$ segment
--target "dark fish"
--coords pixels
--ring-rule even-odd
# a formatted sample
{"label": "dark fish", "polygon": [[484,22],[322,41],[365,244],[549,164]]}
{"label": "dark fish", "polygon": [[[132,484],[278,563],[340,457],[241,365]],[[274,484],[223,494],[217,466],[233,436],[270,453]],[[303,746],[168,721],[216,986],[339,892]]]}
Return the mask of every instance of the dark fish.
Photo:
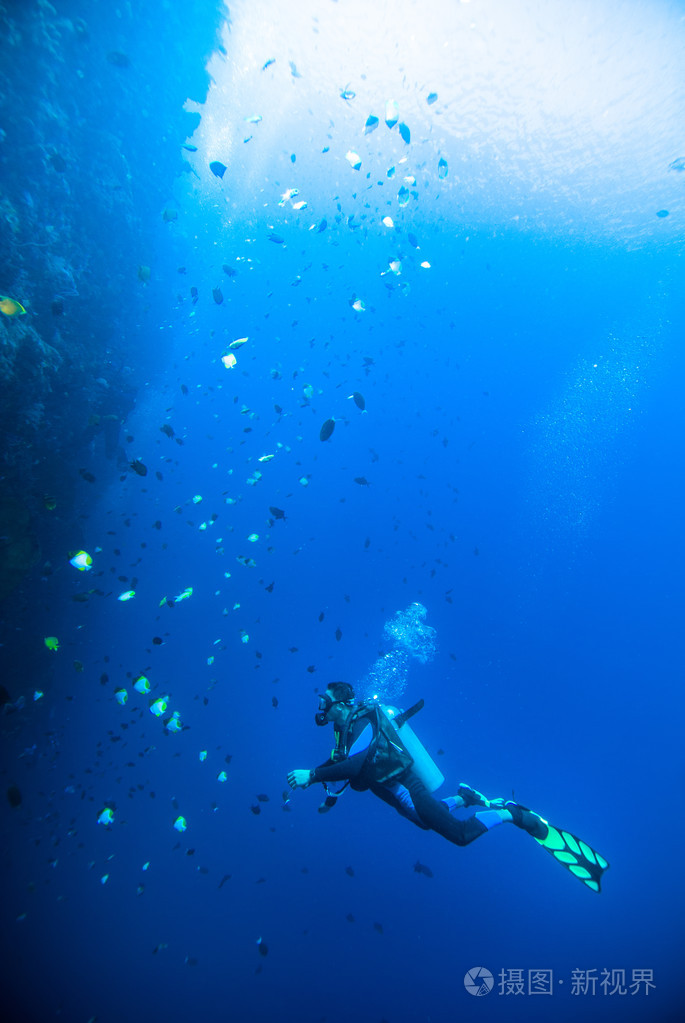
{"label": "dark fish", "polygon": [[365,411],[365,400],[363,396],[360,392],[356,391],[351,394],[355,404],[360,410]]}
{"label": "dark fish", "polygon": [[216,176],[222,179],[227,168],[221,161],[210,161],[209,165],[210,171]]}
{"label": "dark fish", "polygon": [[374,922],[373,926],[376,931],[382,935],[383,933],[383,925],[378,922]]}
{"label": "dark fish", "polygon": [[340,641],[342,637],[342,632],[339,627],[338,629],[337,627],[335,634],[336,641]]}
{"label": "dark fish", "polygon": [[147,467],[139,460],[137,459],[130,463],[130,468],[139,475],[143,477],[147,475]]}
{"label": "dark fish", "polygon": [[406,124],[400,122],[398,128],[400,135],[405,143],[409,145],[411,138],[410,130]]}
{"label": "dark fish", "polygon": [[296,161],[296,154],[292,153],[290,157],[291,162],[293,165]]}
{"label": "dark fish", "polygon": [[274,407],[274,411],[279,415],[283,415],[283,408],[275,403]]}
{"label": "dark fish", "polygon": [[265,587],[266,592],[270,592],[269,593],[273,592],[274,584],[273,580],[270,584]]}
{"label": "dark fish", "polygon": [[261,807],[257,804],[255,804],[250,806],[251,812],[255,815],[259,815],[261,812]]}
{"label": "dark fish", "polygon": [[222,878],[218,886],[218,889],[222,889],[221,888],[227,881],[231,879],[231,875],[229,874],[225,874]]}
{"label": "dark fish", "polygon": [[155,475],[158,481],[163,481],[163,476],[161,472],[157,471],[156,470]]}
{"label": "dark fish", "polygon": [[361,476],[363,477],[358,477],[354,478],[354,482],[361,486],[367,486],[367,487],[371,485],[369,481],[365,477]]}
{"label": "dark fish", "polygon": [[418,241],[415,235],[410,232],[407,237],[409,242],[414,248],[418,249],[419,245]]}
{"label": "dark fish", "polygon": [[107,54],[107,61],[114,66],[121,68],[130,67],[130,58],[124,53],[120,51],[109,51]]}
{"label": "dark fish", "polygon": [[188,395],[189,391],[188,392],[188,388],[185,384],[181,384],[180,387],[181,391],[184,395]]}
{"label": "dark fish", "polygon": [[96,478],[93,474],[86,470],[80,467],[79,473],[84,480],[90,483],[96,482]]}
{"label": "dark fish", "polygon": [[346,920],[351,923],[355,923],[355,918],[353,914],[350,913],[346,915]]}
{"label": "dark fish", "polygon": [[279,702],[277,697],[273,696],[272,699],[272,706],[275,710],[276,709],[278,708],[278,704]]}
{"label": "dark fish", "polygon": [[309,665],[306,669],[308,673],[312,674],[316,672],[316,668],[315,665]]}
{"label": "dark fish", "polygon": [[269,802],[269,797],[267,794],[261,793],[257,795],[257,800],[260,802]]}
{"label": "dark fish", "polygon": [[219,305],[223,303],[223,296],[221,290],[218,288],[214,288],[212,291],[213,298],[215,303]]}
{"label": "dark fish", "polygon": [[257,942],[259,954],[265,958],[268,954],[268,946],[263,942],[261,938]]}
{"label": "dark fish", "polygon": [[154,637],[153,638],[152,643],[155,645],[162,645],[164,640],[160,637],[156,636]]}
{"label": "dark fish", "polygon": [[294,62],[289,60],[289,65],[291,72],[292,77],[297,78],[301,78],[302,76],[298,71]]}
{"label": "dark fish", "polygon": [[317,233],[322,233],[327,227],[327,221],[324,217],[319,223],[317,227]]}
{"label": "dark fish", "polygon": [[657,211],[656,216],[660,218],[664,218],[668,216],[669,215],[669,211],[664,209]]}
{"label": "dark fish", "polygon": [[67,169],[67,164],[63,157],[58,153],[53,153],[49,158],[50,162],[55,170],[59,173],[64,173]]}
{"label": "dark fish", "polygon": [[196,286],[192,286],[190,290],[191,298],[193,304],[196,304],[198,300],[198,290]]}
{"label": "dark fish", "polygon": [[12,808],[16,808],[22,803],[22,796],[19,788],[15,785],[10,785],[7,790],[7,798],[9,803]]}
{"label": "dark fish", "polygon": [[269,58],[264,64],[261,69],[263,71],[267,69],[267,68],[275,63],[275,58]]}
{"label": "dark fish", "polygon": [[323,622],[325,616],[323,611],[319,613],[318,619],[319,623]]}
{"label": "dark fish", "polygon": [[269,510],[271,514],[275,520],[286,520],[285,512],[281,509],[274,506],[269,506]]}
{"label": "dark fish", "polygon": [[268,240],[276,244],[283,244],[285,240],[281,236],[273,232],[268,235]]}
{"label": "dark fish", "polygon": [[323,424],[320,430],[320,440],[324,441],[328,440],[331,436],[334,430],[335,426],[335,420],[329,417]]}
{"label": "dark fish", "polygon": [[373,115],[369,115],[365,123],[363,133],[367,135],[374,131],[378,126],[379,122],[379,118]]}
{"label": "dark fish", "polygon": [[63,315],[64,309],[64,304],[62,299],[57,298],[51,302],[51,311],[54,316],[58,316]]}
{"label": "dark fish", "polygon": [[172,427],[168,424],[164,424],[160,427],[160,431],[164,433],[167,437],[172,438],[174,435],[174,431]]}
{"label": "dark fish", "polygon": [[197,152],[197,146],[190,144],[185,143],[187,144],[182,144],[182,148],[187,151],[190,152]]}
{"label": "dark fish", "polygon": [[223,272],[230,277],[236,276],[237,272],[233,267],[227,264],[223,264],[222,267]]}
{"label": "dark fish", "polygon": [[350,866],[345,867],[345,872],[348,876],[353,877],[355,873],[353,868]]}
{"label": "dark fish", "polygon": [[420,863],[420,861],[417,861],[414,866],[414,871],[422,874],[431,879],[434,875],[431,869],[427,866]]}

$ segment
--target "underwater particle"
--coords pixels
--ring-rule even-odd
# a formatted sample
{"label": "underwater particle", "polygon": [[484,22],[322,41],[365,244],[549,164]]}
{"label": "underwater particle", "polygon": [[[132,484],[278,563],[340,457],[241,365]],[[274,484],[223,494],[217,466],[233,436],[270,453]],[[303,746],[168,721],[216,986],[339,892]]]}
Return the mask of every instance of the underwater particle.
{"label": "underwater particle", "polygon": [[214,300],[217,305],[223,304],[223,295],[219,287],[212,289],[212,295]]}
{"label": "underwater particle", "polygon": [[347,398],[353,400],[357,408],[364,412],[365,409],[365,400],[363,395],[359,391],[355,391]]}
{"label": "underwater particle", "polygon": [[107,61],[113,66],[120,68],[126,68],[130,66],[131,62],[127,54],[120,51],[115,50],[107,52],[106,57]]}
{"label": "underwater particle", "polygon": [[221,357],[221,361],[226,369],[230,369],[236,366],[237,360],[233,353],[229,352]]}
{"label": "underwater particle", "polygon": [[179,815],[175,821],[173,825],[174,829],[181,833],[185,832],[187,829],[187,821],[183,816]]}
{"label": "underwater particle", "polygon": [[235,340],[229,344],[229,349],[237,349],[246,343],[249,339],[247,336],[246,337],[242,337]]}
{"label": "underwater particle", "polygon": [[394,165],[389,168],[388,169],[386,173],[387,178],[391,179],[395,176],[396,170],[395,166]]}
{"label": "underwater particle", "polygon": [[334,431],[335,425],[335,421],[332,417],[325,421],[321,427],[319,436],[321,441],[326,441],[330,438]]}
{"label": "underwater particle", "polygon": [[424,269],[428,269],[432,267],[431,266],[430,262],[426,261],[422,261],[419,266]]}
{"label": "underwater particle", "polygon": [[207,759],[208,753],[207,749],[199,752],[199,759],[202,763],[203,762]]}
{"label": "underwater particle", "polygon": [[92,557],[85,551],[81,550],[71,557],[69,563],[80,571],[87,571],[91,570],[93,562],[92,561]]}
{"label": "underwater particle", "polygon": [[349,82],[347,86],[340,90],[339,94],[340,98],[347,102],[348,102],[356,97],[356,93],[349,88]]}
{"label": "underwater particle", "polygon": [[382,220],[382,224],[388,228],[394,228],[394,222],[390,216],[385,216]]}
{"label": "underwater particle", "polygon": [[57,505],[57,501],[55,497],[51,495],[45,495],[43,500],[44,506],[47,510],[52,511],[56,509]]}
{"label": "underwater particle", "polygon": [[296,203],[292,204],[293,210],[297,211],[301,211],[307,208],[308,204],[305,200],[301,200]]}
{"label": "underwater particle", "polygon": [[263,71],[265,70],[276,62],[275,58],[270,58],[263,64],[261,70]]}
{"label": "underwater particle", "polygon": [[144,463],[138,459],[136,459],[130,463],[130,468],[137,474],[143,477],[147,475],[148,470]]}
{"label": "underwater particle", "polygon": [[254,114],[244,118],[245,122],[251,124],[259,124],[262,120],[262,116],[258,114]]}
{"label": "underwater particle", "polygon": [[217,781],[221,783],[225,783],[226,782],[228,777],[226,772],[222,770],[217,776]]}
{"label": "underwater particle", "polygon": [[256,533],[251,533],[246,539],[250,542],[257,542],[259,539],[259,535]]}
{"label": "underwater particle", "polygon": [[121,593],[117,598],[118,601],[123,602],[127,602],[135,597],[135,590],[128,590]]}
{"label": "underwater particle", "polygon": [[36,702],[43,698],[44,694],[44,692],[40,690],[35,690],[33,694],[33,701]]}
{"label": "underwater particle", "polygon": [[656,216],[660,218],[664,218],[668,216],[669,216],[669,211],[664,209],[663,209],[656,212]]}
{"label": "underwater particle", "polygon": [[393,100],[389,100],[386,102],[385,115],[385,122],[388,128],[393,128],[399,119],[399,107],[397,102]]}
{"label": "underwater particle", "polygon": [[149,266],[140,264],[138,267],[137,275],[139,280],[143,283],[149,283],[151,276],[151,269]]}
{"label": "underwater particle", "polygon": [[161,717],[166,712],[168,705],[168,696],[163,696],[155,699],[150,705],[149,709],[152,714],[157,717]]}
{"label": "underwater particle", "polygon": [[7,789],[6,794],[8,802],[13,809],[21,805],[22,797],[20,790],[16,785],[12,784]]}
{"label": "underwater particle", "polygon": [[118,688],[114,694],[115,698],[120,705],[124,706],[128,700],[128,694],[125,688]]}
{"label": "underwater particle", "polygon": [[355,152],[349,149],[345,157],[348,162],[353,170],[357,171],[361,168],[362,162],[361,157]]}
{"label": "underwater particle", "polygon": [[147,695],[150,691],[150,683],[148,677],[141,675],[134,680],[133,687],[139,694]]}
{"label": "underwater particle", "polygon": [[399,125],[399,132],[401,137],[406,144],[409,144],[411,140],[411,135],[410,130],[406,124],[402,122]]}
{"label": "underwater particle", "polygon": [[105,806],[98,816],[97,823],[107,826],[111,825],[114,820],[114,809],[110,807]]}
{"label": "underwater particle", "polygon": [[363,131],[364,135],[367,135],[374,131],[379,125],[379,118],[373,115],[369,115],[365,123]]}
{"label": "underwater particle", "polygon": [[300,477],[298,481],[300,485],[304,487],[308,486],[311,477],[310,477],[306,475],[301,477]]}
{"label": "underwater particle", "polygon": [[212,174],[222,179],[228,167],[221,162],[216,160],[209,163],[209,168]]}
{"label": "underwater particle", "polygon": [[353,310],[357,312],[362,312],[366,311],[366,307],[363,300],[356,297],[350,300],[350,304]]}
{"label": "underwater particle", "polygon": [[302,78],[302,76],[299,72],[295,64],[292,60],[288,61],[291,73],[291,76],[295,78]]}
{"label": "underwater particle", "polygon": [[432,105],[436,102],[438,98],[438,93],[432,92],[427,96],[426,101],[428,105]]}
{"label": "underwater particle", "polygon": [[49,650],[56,651],[59,649],[59,641],[57,637],[52,636],[44,637],[44,644]]}
{"label": "underwater particle", "polygon": [[243,629],[241,629],[240,632],[241,642],[246,645],[249,641],[249,634]]}
{"label": "underwater particle", "polygon": [[5,316],[12,317],[20,316],[26,314],[26,309],[18,301],[7,296],[0,296],[0,310]]}
{"label": "underwater particle", "polygon": [[431,879],[434,875],[432,870],[427,866],[417,861],[414,866],[414,871],[423,875]]}
{"label": "underwater particle", "polygon": [[448,174],[448,164],[446,160],[441,157],[438,163],[438,173],[439,179],[445,179]]}

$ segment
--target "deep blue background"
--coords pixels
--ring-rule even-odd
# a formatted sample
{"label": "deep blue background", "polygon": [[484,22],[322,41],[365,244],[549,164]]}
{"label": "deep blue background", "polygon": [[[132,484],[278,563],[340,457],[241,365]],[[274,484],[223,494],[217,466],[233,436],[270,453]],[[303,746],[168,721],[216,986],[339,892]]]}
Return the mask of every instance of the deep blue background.
{"label": "deep blue background", "polygon": [[[385,239],[348,230],[331,201],[326,233],[292,227],[284,247],[268,242],[266,221],[251,222],[253,271],[239,262],[248,229],[188,244],[207,222],[204,210],[185,208],[184,232],[170,235],[162,219],[142,334],[155,367],[121,435],[128,456],[148,465],[145,479],[131,472],[101,489],[80,483],[81,520],[54,573],[26,582],[22,614],[8,606],[4,630],[10,658],[21,633],[23,658],[10,660],[6,686],[28,706],[3,720],[4,778],[22,789],[22,807],[2,806],[4,973],[13,1020],[185,1020],[412,1021],[573,1019],[674,1021],[681,1018],[682,847],[683,307],[678,255],[655,244],[638,251],[470,228],[468,244],[451,215],[400,214],[396,240],[412,293],[388,292],[379,275],[394,251]],[[325,760],[332,736],[312,727],[317,693],[332,679],[361,680],[383,648],[383,622],[413,601],[424,603],[439,646],[433,663],[411,667],[405,702],[427,700],[414,728],[442,767],[448,795],[462,779],[489,794],[516,798],[589,841],[612,862],[600,897],[588,891],[521,832],[505,826],[463,850],[413,827],[370,796],[347,792],[331,814],[319,816],[317,791],[297,792],[282,811],[286,772]],[[462,983],[467,969],[482,965],[493,971],[553,969],[555,995],[469,997]],[[654,969],[655,990],[647,995],[572,996],[573,969]],[[131,684],[143,671],[188,728],[169,736]],[[102,479],[111,471],[97,442],[76,460]],[[219,362],[229,340],[250,335],[229,372]],[[93,571],[79,575],[67,558],[82,546],[94,556]],[[347,301],[362,280],[367,312],[355,315]],[[337,419],[332,440],[321,444],[318,430],[329,415]],[[172,608],[158,603],[189,586],[194,596]],[[103,806],[115,806],[115,823],[107,830],[96,821]],[[105,591],[82,604],[71,599],[91,586]],[[355,389],[366,396],[364,415],[346,398]],[[269,524],[269,505],[285,509],[287,520]],[[42,647],[47,634],[60,637],[57,654]],[[115,597],[134,584],[136,599],[122,604]],[[234,280],[220,274],[223,261],[238,267]],[[189,822],[182,836],[172,829],[179,813]],[[130,692],[125,708],[113,696],[120,685]],[[406,243],[406,230],[418,234],[419,254]],[[160,432],[168,422],[183,445]],[[434,877],[413,871],[418,859]]]}

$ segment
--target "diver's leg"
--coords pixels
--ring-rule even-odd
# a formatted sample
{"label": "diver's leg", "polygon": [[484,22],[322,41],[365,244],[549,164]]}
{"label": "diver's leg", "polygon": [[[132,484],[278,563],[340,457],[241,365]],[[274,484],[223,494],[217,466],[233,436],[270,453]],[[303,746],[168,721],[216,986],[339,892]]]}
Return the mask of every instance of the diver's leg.
{"label": "diver's leg", "polygon": [[409,792],[405,786],[395,782],[384,785],[377,783],[372,783],[369,787],[374,794],[394,808],[399,814],[410,820],[416,825],[424,830],[429,830],[428,825],[424,824],[414,806]]}
{"label": "diver's leg", "polygon": [[512,820],[512,814],[506,809],[485,809],[464,820],[459,820],[451,815],[449,806],[443,801],[434,798],[419,779],[410,773],[403,778],[411,796],[413,805],[424,825],[430,829],[435,831],[455,844],[465,846],[497,825]]}

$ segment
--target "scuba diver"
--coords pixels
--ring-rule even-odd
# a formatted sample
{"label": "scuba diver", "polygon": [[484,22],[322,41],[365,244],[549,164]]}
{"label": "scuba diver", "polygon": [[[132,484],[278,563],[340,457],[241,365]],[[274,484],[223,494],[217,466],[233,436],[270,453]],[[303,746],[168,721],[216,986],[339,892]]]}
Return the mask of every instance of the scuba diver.
{"label": "scuba diver", "polygon": [[[458,846],[464,846],[502,823],[512,823],[529,834],[590,889],[600,892],[602,875],[609,863],[585,843],[567,831],[554,827],[536,813],[518,803],[499,798],[489,799],[465,783],[460,784],[456,795],[438,799],[432,793],[445,779],[408,724],[408,720],[423,708],[423,699],[403,713],[375,699],[357,703],[352,685],[344,682],[331,682],[319,700],[319,709],[315,717],[317,726],[334,725],[335,744],[329,760],[312,770],[296,769],[287,774],[291,789],[306,788],[315,783],[322,783],[327,796],[319,811],[327,812],[347,786],[356,791],[370,791],[420,828],[434,831]],[[466,820],[453,815],[455,809],[478,807]],[[343,783],[337,791],[329,787],[331,783]]]}

